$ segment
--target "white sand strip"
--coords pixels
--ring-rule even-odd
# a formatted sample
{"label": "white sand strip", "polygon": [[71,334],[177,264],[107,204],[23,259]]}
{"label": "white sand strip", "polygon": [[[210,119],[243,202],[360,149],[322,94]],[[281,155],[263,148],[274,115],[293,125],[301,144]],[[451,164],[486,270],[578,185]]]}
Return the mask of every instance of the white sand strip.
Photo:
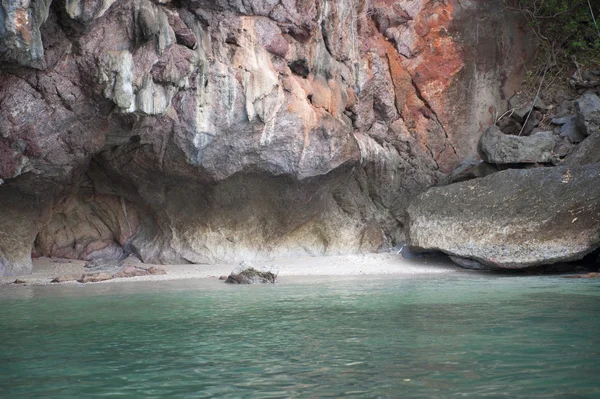
{"label": "white sand strip", "polygon": [[[264,262],[253,262],[257,266],[278,266],[280,277],[293,276],[346,276],[369,275],[403,275],[410,276],[415,275],[449,273],[457,272],[459,269],[448,262],[438,259],[433,260],[429,259],[408,260],[397,254],[390,253],[378,254],[312,257],[282,258]],[[213,265],[156,265],[166,271],[167,275],[156,275],[114,279],[99,283],[147,281],[158,281],[203,278],[216,278],[220,276],[227,275],[236,268],[237,264],[215,264]],[[14,277],[0,277],[0,284],[12,283],[17,278],[24,281],[28,284],[39,285],[49,284],[52,279],[61,275],[90,273],[84,267],[85,262],[81,261],[42,258],[34,260],[33,274]],[[152,265],[143,264],[146,268]],[[73,282],[64,284],[78,284]]]}

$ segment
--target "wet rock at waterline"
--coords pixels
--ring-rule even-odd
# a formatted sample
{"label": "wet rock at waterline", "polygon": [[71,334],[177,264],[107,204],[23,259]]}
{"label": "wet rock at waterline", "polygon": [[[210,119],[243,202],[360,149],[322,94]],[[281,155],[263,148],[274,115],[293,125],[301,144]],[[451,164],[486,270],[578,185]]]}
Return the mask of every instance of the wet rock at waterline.
{"label": "wet rock at waterline", "polygon": [[241,262],[239,266],[233,271],[231,273],[225,281],[225,283],[232,284],[273,284],[276,282],[279,272],[277,267],[257,267],[250,263]]}
{"label": "wet rock at waterline", "polygon": [[600,163],[581,167],[562,167],[506,170],[487,177],[442,187],[434,188],[415,198],[407,210],[408,244],[418,249],[442,251],[450,255],[473,260],[490,268],[517,269],[580,259],[600,246]]}

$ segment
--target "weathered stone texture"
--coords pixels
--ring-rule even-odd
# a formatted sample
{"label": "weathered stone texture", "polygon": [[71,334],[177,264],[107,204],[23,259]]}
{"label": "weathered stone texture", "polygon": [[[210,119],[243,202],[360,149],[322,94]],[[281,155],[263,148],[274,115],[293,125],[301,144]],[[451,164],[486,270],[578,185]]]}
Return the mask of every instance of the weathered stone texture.
{"label": "weathered stone texture", "polygon": [[408,241],[411,246],[427,250],[439,250],[451,255],[476,261],[490,268],[516,269],[580,259],[600,246],[600,163],[582,167],[558,167],[503,171],[484,178],[431,189],[414,200],[407,210]]}
{"label": "weathered stone texture", "polygon": [[[402,222],[409,197],[443,181],[459,160],[472,152],[483,127],[501,110],[491,108],[510,95],[520,80],[528,52],[525,38],[514,15],[501,13],[500,1],[452,2],[365,0],[322,1],[194,0],[183,2],[139,0],[20,1],[0,10],[0,104],[0,199],[11,202],[15,191],[27,196],[23,211],[8,212],[0,233],[11,238],[0,241],[2,274],[26,271],[34,238],[36,254],[86,259],[135,253],[145,261],[172,263],[228,261],[283,255],[317,255],[380,250],[404,239]],[[30,219],[27,230],[9,228]],[[30,15],[25,25],[19,15]],[[36,201],[44,199],[43,213]]]}

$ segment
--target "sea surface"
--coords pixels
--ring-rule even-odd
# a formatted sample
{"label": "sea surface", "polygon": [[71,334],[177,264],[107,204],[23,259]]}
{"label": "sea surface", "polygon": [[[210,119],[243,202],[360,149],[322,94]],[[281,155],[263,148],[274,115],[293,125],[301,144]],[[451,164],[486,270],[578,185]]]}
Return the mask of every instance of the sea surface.
{"label": "sea surface", "polygon": [[384,277],[288,278],[269,286],[231,286],[211,280],[34,287],[0,287],[0,398],[418,398],[600,398],[600,280],[509,276],[461,274],[416,277],[390,276]]}

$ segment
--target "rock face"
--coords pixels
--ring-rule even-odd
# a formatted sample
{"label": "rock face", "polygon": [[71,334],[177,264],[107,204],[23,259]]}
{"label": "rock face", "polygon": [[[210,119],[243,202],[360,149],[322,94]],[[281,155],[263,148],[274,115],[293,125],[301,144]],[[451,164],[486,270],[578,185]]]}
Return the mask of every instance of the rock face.
{"label": "rock face", "polygon": [[376,251],[404,240],[403,217],[409,197],[445,180],[458,161],[474,151],[479,136],[520,84],[528,56],[532,54],[523,20],[503,12],[501,1],[433,2],[423,0],[261,1],[57,0],[4,2],[0,3],[0,230],[0,274],[24,274],[31,270],[30,256],[56,256],[89,260],[133,254],[148,263],[193,263],[265,258],[276,255],[319,255]]}
{"label": "rock face", "polygon": [[51,0],[42,0],[36,1],[20,0],[2,2],[0,6],[0,63],[4,63],[27,66],[37,68],[42,68],[45,66],[44,59],[44,49],[41,34],[41,27],[48,17]]}
{"label": "rock face", "polygon": [[516,269],[580,259],[600,246],[600,163],[581,167],[561,167],[503,171],[484,178],[431,189],[417,198],[407,209],[408,243],[417,248],[428,250],[439,250],[451,255],[476,261],[490,268]]}

